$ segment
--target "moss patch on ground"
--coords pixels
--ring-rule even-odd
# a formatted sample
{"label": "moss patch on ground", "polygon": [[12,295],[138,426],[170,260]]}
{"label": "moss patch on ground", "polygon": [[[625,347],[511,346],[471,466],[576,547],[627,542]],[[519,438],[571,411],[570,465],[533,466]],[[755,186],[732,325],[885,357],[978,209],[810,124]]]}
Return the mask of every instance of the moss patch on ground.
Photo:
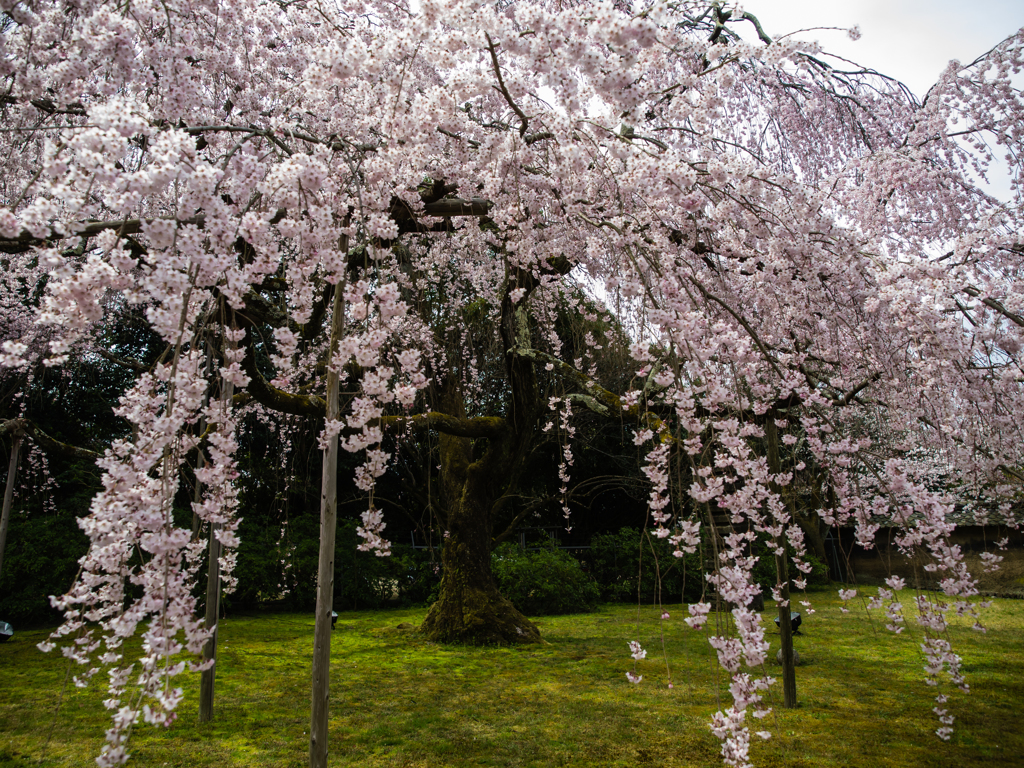
{"label": "moss patch on ground", "polygon": [[[669,605],[670,619],[660,622],[660,610],[612,605],[590,614],[538,619],[545,644],[514,648],[445,646],[428,642],[417,631],[424,609],[342,613],[333,636],[330,761],[333,766],[720,766],[719,745],[707,726],[711,713],[728,702],[727,680],[718,670],[705,636],[684,625],[685,607]],[[811,596],[817,612],[806,619],[795,642],[803,662],[798,670],[799,709],[776,709],[764,722],[773,739],[752,745],[754,764],[780,766],[1012,766],[1024,762],[1024,734],[1018,714],[1024,702],[1024,602],[997,600],[985,615],[986,635],[955,625],[949,638],[963,659],[972,693],[951,692],[948,708],[957,717],[953,739],[947,744],[935,737],[934,690],[925,685],[919,633],[912,625],[899,637],[884,630],[884,621],[861,610],[842,615],[837,597],[824,593]],[[132,737],[130,766],[305,766],[307,757],[313,618],[303,614],[265,614],[222,621],[214,723],[200,724],[197,719],[198,676],[182,677],[187,696],[171,729],[140,727]],[[89,766],[98,753],[108,721],[101,688],[69,689],[58,714],[53,714],[66,671],[60,658],[35,649],[47,632],[20,632],[0,649],[0,766]],[[637,666],[644,682],[631,686],[624,674],[633,667],[625,643],[636,638],[649,652]],[[779,640],[768,609],[764,615],[775,653]],[[782,703],[778,685],[771,694]],[[913,593],[902,595],[908,608]]]}

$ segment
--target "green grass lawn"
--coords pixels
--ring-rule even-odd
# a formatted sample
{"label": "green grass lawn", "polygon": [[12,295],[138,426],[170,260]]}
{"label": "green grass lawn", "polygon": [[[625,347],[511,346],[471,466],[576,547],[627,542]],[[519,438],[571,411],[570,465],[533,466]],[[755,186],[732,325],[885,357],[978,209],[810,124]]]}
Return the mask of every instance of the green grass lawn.
{"label": "green grass lawn", "polygon": [[[631,607],[614,605],[590,614],[538,619],[546,645],[520,648],[439,646],[400,624],[421,622],[424,609],[342,613],[333,637],[330,763],[335,766],[718,766],[719,745],[706,725],[712,712],[728,702],[727,681],[718,671],[705,636],[686,627],[682,606],[670,606],[671,618],[662,624],[652,608]],[[752,745],[753,762],[762,766],[961,766],[1024,765],[1024,733],[1019,714],[1024,702],[1024,602],[1000,600],[986,613],[987,635],[956,626],[949,634],[964,663],[972,693],[952,693],[948,707],[958,717],[951,743],[935,737],[934,690],[924,685],[919,633],[912,625],[903,636],[892,636],[876,614],[870,621],[863,610],[842,616],[834,594],[813,594],[817,614],[807,617],[795,643],[804,663],[798,668],[799,709],[776,709],[764,722],[774,737]],[[313,620],[309,615],[268,614],[225,619],[221,627],[215,722],[201,725],[196,719],[198,675],[184,676],[187,697],[172,728],[140,727],[132,737],[130,766],[304,766],[308,747],[309,697]],[[48,633],[25,631],[0,647],[0,766],[90,766],[98,753],[108,721],[101,688],[69,689],[58,715],[53,714],[65,673],[61,657],[34,648]],[[649,652],[638,668],[645,680],[639,685],[628,684],[624,673],[632,667],[626,641],[637,638]],[[779,644],[769,609],[765,616],[774,653]],[[669,690],[661,638],[662,629],[674,687]],[[772,695],[781,700],[780,683]],[[903,595],[909,613],[910,592]]]}

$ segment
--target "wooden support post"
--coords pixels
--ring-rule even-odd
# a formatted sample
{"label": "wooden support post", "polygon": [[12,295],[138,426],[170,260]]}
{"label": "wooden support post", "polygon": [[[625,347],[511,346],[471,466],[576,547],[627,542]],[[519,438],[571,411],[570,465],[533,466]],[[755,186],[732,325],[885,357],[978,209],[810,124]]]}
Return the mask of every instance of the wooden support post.
{"label": "wooden support post", "polygon": [[[783,536],[776,540],[776,544],[784,549],[782,554],[776,554],[777,577],[780,585],[781,599],[778,607],[782,658],[784,706],[788,708],[797,707],[797,694],[791,618],[788,564],[785,552],[787,538]],[[769,410],[765,419],[765,435],[767,460],[770,471],[774,474],[781,474],[781,469],[778,442],[778,432],[775,423],[775,413]],[[784,491],[773,483],[771,488],[781,496]]]}
{"label": "wooden support post", "polygon": [[14,432],[8,473],[0,522],[0,574],[2,574],[2,569],[8,529],[13,500],[14,485],[17,473],[20,451],[23,438],[21,430]]}
{"label": "wooden support post", "polygon": [[[333,606],[335,544],[336,530],[338,437],[336,433],[329,440],[323,456],[320,541],[314,638],[314,653],[312,670],[311,718],[309,752],[309,768],[327,768],[328,759],[329,671],[330,667],[331,617]],[[326,409],[326,420],[330,422],[339,419],[339,375],[332,362],[344,330],[344,305],[341,284],[335,287],[332,309],[332,327],[327,368]],[[341,251],[347,253],[348,239],[344,235],[341,239]]]}
{"label": "wooden support post", "polygon": [[788,565],[785,554],[776,556],[777,570],[781,584],[781,601],[778,608],[782,656],[784,707],[793,708],[797,706],[797,696],[791,613],[789,602],[790,596],[788,572]]}
{"label": "wooden support post", "polygon": [[[220,562],[222,547],[217,535],[220,526],[211,522],[209,536],[208,561],[208,578],[206,594],[205,626],[214,628],[212,634],[204,646],[203,653],[204,661],[213,661],[212,665],[200,674],[199,722],[210,722],[213,718],[217,652],[217,637],[219,629],[219,607],[221,591]],[[231,409],[234,392],[234,383],[221,379],[221,388],[220,405],[225,418]],[[200,448],[200,455],[197,461],[197,468],[202,467],[203,459]],[[225,347],[234,348],[234,343],[226,340]],[[197,478],[197,502],[199,485]]]}

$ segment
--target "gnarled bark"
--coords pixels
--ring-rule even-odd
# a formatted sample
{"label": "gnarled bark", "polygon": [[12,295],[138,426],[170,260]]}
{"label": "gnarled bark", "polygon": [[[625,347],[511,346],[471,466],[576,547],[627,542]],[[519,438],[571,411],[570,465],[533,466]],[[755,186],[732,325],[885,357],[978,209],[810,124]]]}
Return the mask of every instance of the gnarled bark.
{"label": "gnarled bark", "polygon": [[449,536],[442,553],[443,573],[439,600],[432,606],[421,629],[434,641],[479,644],[511,644],[540,642],[540,631],[498,591],[491,573],[491,531],[488,494],[483,487],[489,481],[478,468],[470,472],[464,483],[462,497],[449,511]]}
{"label": "gnarled bark", "polygon": [[[471,439],[441,433],[439,440],[442,491],[448,511],[448,528],[442,554],[443,573],[439,597],[430,610],[421,628],[433,641],[478,644],[510,644],[540,642],[539,630],[497,590],[491,571],[492,530],[491,510],[508,478],[511,435],[505,432],[492,437],[482,458],[473,461]],[[449,378],[442,387],[443,407],[448,414],[464,417],[462,398],[454,382]]]}

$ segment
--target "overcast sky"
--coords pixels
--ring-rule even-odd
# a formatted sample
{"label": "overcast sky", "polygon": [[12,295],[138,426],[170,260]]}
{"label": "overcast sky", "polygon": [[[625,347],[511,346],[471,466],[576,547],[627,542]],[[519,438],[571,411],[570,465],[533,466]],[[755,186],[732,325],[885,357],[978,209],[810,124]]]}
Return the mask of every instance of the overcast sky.
{"label": "overcast sky", "polygon": [[804,39],[818,40],[825,49],[902,80],[919,96],[923,96],[948,62],[954,58],[968,64],[1024,25],[1024,0],[840,0],[744,0],[743,7],[758,17],[767,33],[773,37],[807,27],[822,26],[849,27],[859,23],[863,37],[854,43],[841,31],[810,31],[799,36]]}

